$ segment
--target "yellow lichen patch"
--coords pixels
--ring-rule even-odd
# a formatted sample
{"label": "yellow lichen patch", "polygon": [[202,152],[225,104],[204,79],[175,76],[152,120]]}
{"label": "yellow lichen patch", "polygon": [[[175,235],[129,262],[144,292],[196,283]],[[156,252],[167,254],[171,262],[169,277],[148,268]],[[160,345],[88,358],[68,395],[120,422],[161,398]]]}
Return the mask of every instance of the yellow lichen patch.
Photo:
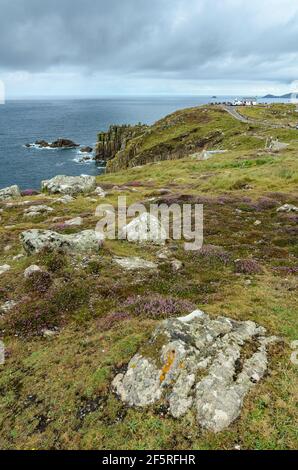
{"label": "yellow lichen patch", "polygon": [[160,377],[160,381],[162,382],[165,380],[166,376],[170,370],[172,366],[175,359],[175,352],[176,351],[172,350],[167,353],[166,361],[162,369]]}

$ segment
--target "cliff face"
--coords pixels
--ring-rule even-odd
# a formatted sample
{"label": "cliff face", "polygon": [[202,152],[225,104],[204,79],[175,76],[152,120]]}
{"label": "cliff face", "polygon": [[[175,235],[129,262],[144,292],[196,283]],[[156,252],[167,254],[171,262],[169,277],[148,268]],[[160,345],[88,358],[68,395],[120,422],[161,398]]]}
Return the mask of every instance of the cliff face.
{"label": "cliff face", "polygon": [[222,110],[214,107],[207,106],[187,109],[176,112],[162,119],[151,126],[138,126],[133,128],[126,126],[113,126],[107,133],[99,135],[97,158],[107,161],[107,172],[113,172],[157,161],[183,158],[188,155],[199,152],[205,148],[220,148],[224,146],[225,132],[231,130],[231,126],[239,133],[239,125]]}
{"label": "cliff face", "polygon": [[115,157],[118,152],[125,149],[128,140],[132,139],[144,133],[148,126],[140,124],[134,126],[126,125],[112,125],[107,132],[102,132],[98,134],[98,141],[96,147],[96,160],[106,162]]}

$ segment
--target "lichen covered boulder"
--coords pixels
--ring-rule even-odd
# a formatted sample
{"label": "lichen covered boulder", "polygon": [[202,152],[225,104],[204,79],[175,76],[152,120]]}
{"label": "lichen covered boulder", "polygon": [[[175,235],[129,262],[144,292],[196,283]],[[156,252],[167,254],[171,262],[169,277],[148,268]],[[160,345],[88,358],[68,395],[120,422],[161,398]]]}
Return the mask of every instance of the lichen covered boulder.
{"label": "lichen covered boulder", "polygon": [[19,188],[17,185],[15,185],[1,189],[0,190],[0,200],[5,200],[12,199],[16,198],[21,197],[21,193]]}
{"label": "lichen covered boulder", "polygon": [[98,252],[103,243],[103,235],[100,233],[93,230],[86,230],[75,234],[67,235],[48,230],[43,230],[33,229],[21,233],[20,237],[23,247],[28,254],[37,253],[45,249],[58,250],[62,250],[66,252],[77,253],[94,252]]}
{"label": "lichen covered boulder", "polygon": [[198,426],[213,432],[218,432],[227,428],[240,414],[244,399],[251,388],[263,378],[268,366],[267,345],[278,340],[274,337],[268,337],[264,328],[251,321],[237,321],[223,317],[212,318],[198,310],[186,317],[166,320],[156,329],[148,345],[131,359],[126,372],[117,375],[113,381],[113,388],[123,402],[132,407],[146,407],[161,400],[173,417],[180,418],[193,408],[196,414]]}
{"label": "lichen covered boulder", "polygon": [[87,175],[75,176],[67,176],[59,175],[49,180],[42,181],[41,185],[41,189],[48,192],[53,194],[58,193],[64,194],[73,195],[81,193],[86,193],[94,191],[96,187],[96,177]]}

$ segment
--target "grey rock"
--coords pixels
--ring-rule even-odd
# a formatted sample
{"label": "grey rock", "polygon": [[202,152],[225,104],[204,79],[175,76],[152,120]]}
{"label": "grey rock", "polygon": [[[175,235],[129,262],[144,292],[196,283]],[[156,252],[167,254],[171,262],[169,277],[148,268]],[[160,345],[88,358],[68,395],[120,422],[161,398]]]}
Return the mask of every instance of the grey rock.
{"label": "grey rock", "polygon": [[45,248],[49,248],[54,250],[58,250],[60,249],[66,252],[76,253],[95,252],[99,250],[103,243],[104,238],[102,234],[93,230],[86,230],[76,234],[68,235],[61,234],[48,230],[43,230],[33,229],[21,233],[20,237],[23,247],[28,254],[37,253]]}
{"label": "grey rock", "polygon": [[69,226],[79,226],[83,224],[83,218],[81,217],[77,217],[72,219],[71,219],[64,222],[64,225]]}
{"label": "grey rock", "polygon": [[105,198],[106,196],[106,192],[99,186],[97,187],[96,188],[94,192],[96,195],[102,198]]}
{"label": "grey rock", "polygon": [[296,205],[288,204],[284,204],[284,205],[278,208],[277,211],[278,212],[287,212],[285,213],[294,212],[298,212],[298,207],[294,206]]}
{"label": "grey rock", "polygon": [[74,199],[73,197],[67,194],[65,195],[60,198],[59,198],[52,202],[66,204],[70,203],[75,200]]}
{"label": "grey rock", "polygon": [[11,269],[11,266],[7,264],[0,266],[0,275],[1,275],[7,272]]}
{"label": "grey rock", "polygon": [[44,214],[50,213],[54,211],[54,209],[46,205],[33,205],[26,209],[25,208],[24,215],[26,217],[33,217],[38,216]]}
{"label": "grey rock", "polygon": [[130,257],[124,258],[118,257],[113,259],[113,261],[121,267],[126,270],[131,270],[152,269],[157,269],[158,265],[157,264],[143,259],[138,257]]}
{"label": "grey rock", "polygon": [[3,306],[0,307],[0,311],[3,311],[1,312],[6,313],[13,309],[17,304],[18,303],[12,300],[10,301],[8,301],[1,305]]}
{"label": "grey rock", "polygon": [[35,265],[32,265],[25,269],[24,273],[24,277],[27,279],[34,273],[38,272],[42,272],[43,271],[39,266]]}
{"label": "grey rock", "polygon": [[86,193],[94,191],[96,184],[96,177],[87,175],[75,176],[69,176],[59,175],[49,180],[42,181],[41,186],[42,190],[47,191],[54,194],[57,193],[72,195],[80,193]]}
{"label": "grey rock", "polygon": [[5,200],[17,198],[22,196],[21,195],[18,185],[14,185],[12,186],[1,189],[0,190],[0,200]]}
{"label": "grey rock", "polygon": [[[118,374],[111,385],[124,403],[130,406],[145,407],[157,402],[162,398],[172,416],[178,419],[191,409],[196,413],[198,426],[216,433],[227,428],[240,414],[245,396],[263,377],[267,369],[267,345],[279,339],[266,336],[266,330],[252,321],[237,321],[223,317],[211,318],[202,311],[198,310],[185,317],[163,321],[155,331],[149,343],[152,353],[143,355],[141,351],[133,357],[128,366],[126,373]],[[251,353],[249,357],[242,357],[242,348],[251,343]]]}
{"label": "grey rock", "polygon": [[144,243],[146,242],[153,243],[159,245],[164,245],[167,238],[167,234],[156,217],[148,213],[144,213],[133,220],[128,224],[122,228],[121,233],[121,237],[128,240],[130,242]]}

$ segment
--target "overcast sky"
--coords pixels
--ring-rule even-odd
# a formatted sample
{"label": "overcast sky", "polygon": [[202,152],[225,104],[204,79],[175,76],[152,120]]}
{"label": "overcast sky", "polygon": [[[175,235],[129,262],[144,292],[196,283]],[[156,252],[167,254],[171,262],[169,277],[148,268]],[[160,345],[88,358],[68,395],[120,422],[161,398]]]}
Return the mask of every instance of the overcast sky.
{"label": "overcast sky", "polygon": [[95,96],[129,94],[236,94],[240,93],[261,94],[266,92],[281,93],[297,90],[298,78],[298,0],[32,0],[0,0],[0,79],[4,81],[8,97],[37,95],[78,95]]}

